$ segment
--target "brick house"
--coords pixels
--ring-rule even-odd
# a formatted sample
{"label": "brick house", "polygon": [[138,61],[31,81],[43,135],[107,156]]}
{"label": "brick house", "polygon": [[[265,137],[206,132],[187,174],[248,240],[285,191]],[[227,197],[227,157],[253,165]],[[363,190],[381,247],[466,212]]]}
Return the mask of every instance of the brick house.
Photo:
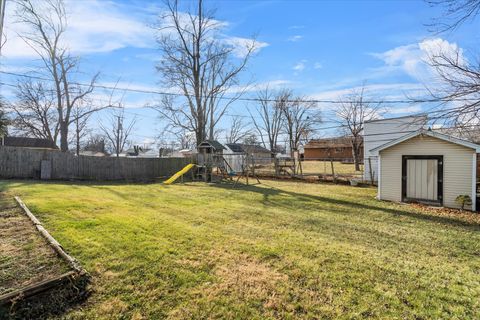
{"label": "brick house", "polygon": [[[350,137],[334,137],[336,138],[314,139],[309,141],[304,147],[304,160],[311,160],[334,159],[340,161],[349,162],[353,162],[352,146],[351,144]],[[363,138],[360,153],[360,161],[363,162]]]}

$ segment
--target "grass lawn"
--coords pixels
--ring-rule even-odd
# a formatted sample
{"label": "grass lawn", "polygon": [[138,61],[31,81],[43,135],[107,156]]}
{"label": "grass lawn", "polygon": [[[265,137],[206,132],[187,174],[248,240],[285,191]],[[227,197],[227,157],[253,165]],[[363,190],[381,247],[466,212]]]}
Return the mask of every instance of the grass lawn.
{"label": "grass lawn", "polygon": [[[331,164],[330,161],[304,160],[306,161],[302,161],[302,170],[303,174],[330,175],[332,174]],[[360,171],[355,171],[355,167],[353,163],[351,164],[347,163],[343,163],[339,161],[333,161],[334,169],[336,175],[345,176],[352,176],[361,177],[363,174],[363,164]],[[275,172],[275,168],[273,163],[266,165],[256,165],[256,172],[259,174],[266,174],[273,175]]]}
{"label": "grass lawn", "polygon": [[[331,165],[330,161],[310,161],[302,161],[302,169],[304,174],[309,174],[313,173],[320,174],[332,174]],[[352,164],[342,163],[338,161],[333,161],[335,174],[340,175],[354,175],[361,176],[364,171],[355,171],[355,166]],[[363,170],[363,165],[361,165],[361,170]]]}
{"label": "grass lawn", "polygon": [[248,319],[388,318],[399,319],[480,319],[480,219],[472,216],[414,211],[412,207],[375,201],[375,189],[331,185],[265,181],[260,185],[234,189],[224,184],[189,183],[184,185],[136,184],[43,183],[26,181],[3,181],[0,186],[9,195],[19,195],[58,241],[92,273],[94,292],[85,305],[69,312],[65,317],[77,319],[160,319],[203,319],[207,318]]}

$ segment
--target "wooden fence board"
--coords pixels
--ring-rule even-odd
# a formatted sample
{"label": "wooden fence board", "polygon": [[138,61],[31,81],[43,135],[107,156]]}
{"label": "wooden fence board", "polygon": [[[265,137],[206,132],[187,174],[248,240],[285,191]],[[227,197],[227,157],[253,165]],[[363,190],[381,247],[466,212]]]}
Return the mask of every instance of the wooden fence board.
{"label": "wooden fence board", "polygon": [[57,180],[69,180],[73,179],[88,180],[146,180],[169,176],[180,170],[193,160],[189,158],[129,158],[78,156],[68,153],[64,153],[57,150],[51,150],[24,148],[0,146],[0,178],[25,178],[40,179],[41,160],[50,160],[52,164],[52,171],[51,178]]}

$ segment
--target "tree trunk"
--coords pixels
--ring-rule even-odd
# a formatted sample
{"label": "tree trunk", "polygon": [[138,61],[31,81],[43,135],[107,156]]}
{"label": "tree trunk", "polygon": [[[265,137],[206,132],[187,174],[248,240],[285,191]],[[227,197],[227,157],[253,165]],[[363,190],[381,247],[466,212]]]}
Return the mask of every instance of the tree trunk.
{"label": "tree trunk", "polygon": [[68,123],[67,123],[63,121],[60,124],[60,150],[63,152],[67,152],[68,150]]}
{"label": "tree trunk", "polygon": [[354,163],[355,171],[360,171],[360,147],[356,140],[356,136],[352,141],[352,154]]}

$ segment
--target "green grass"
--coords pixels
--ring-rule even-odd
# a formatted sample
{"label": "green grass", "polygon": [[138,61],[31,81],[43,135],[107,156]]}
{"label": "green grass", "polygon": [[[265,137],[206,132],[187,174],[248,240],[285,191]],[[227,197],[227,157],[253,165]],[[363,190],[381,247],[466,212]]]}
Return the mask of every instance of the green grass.
{"label": "green grass", "polygon": [[467,215],[415,212],[411,207],[375,201],[375,189],[331,185],[265,181],[260,185],[234,189],[224,184],[210,185],[199,183],[166,186],[162,185],[43,183],[24,181],[1,182],[2,188],[11,195],[18,194],[50,231],[92,274],[94,292],[86,304],[68,313],[66,318],[87,319],[162,319],[203,319],[207,318],[242,319],[350,319],[354,318],[401,319],[480,319],[480,219]]}

